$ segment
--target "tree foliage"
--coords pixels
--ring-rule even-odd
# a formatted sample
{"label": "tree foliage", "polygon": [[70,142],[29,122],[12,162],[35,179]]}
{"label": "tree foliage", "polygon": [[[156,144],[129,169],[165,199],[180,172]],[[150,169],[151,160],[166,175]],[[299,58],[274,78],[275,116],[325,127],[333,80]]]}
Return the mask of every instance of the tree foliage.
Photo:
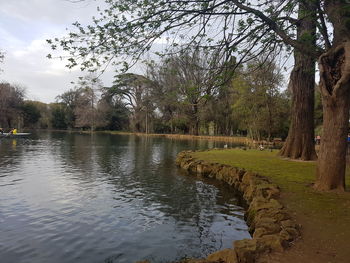
{"label": "tree foliage", "polygon": [[[112,63],[117,63],[116,58],[122,55],[129,55],[132,61],[136,60],[151,48],[160,38],[167,39],[174,45],[219,49],[224,59],[229,60],[233,54],[237,54],[238,62],[253,58],[260,53],[271,54],[285,47],[319,60],[320,76],[320,88],[323,103],[324,139],[320,150],[315,187],[320,190],[345,189],[345,160],[346,148],[343,142],[347,135],[350,105],[350,6],[348,0],[312,0],[308,1],[294,0],[259,0],[255,1],[243,0],[220,1],[212,0],[203,1],[125,0],[105,0],[107,8],[99,11],[99,15],[93,19],[93,23],[85,27],[76,21],[75,26],[76,30],[70,33],[67,38],[48,41],[55,50],[59,45],[70,54],[69,63],[70,68],[80,64],[82,69],[102,67]],[[317,30],[315,34],[308,30],[300,34],[296,32],[298,25],[311,16],[315,17]],[[330,148],[336,157],[330,155]],[[307,8],[299,8],[307,3]],[[302,12],[298,14],[298,7]]]}
{"label": "tree foliage", "polygon": [[[173,120],[183,115],[188,121],[191,134],[199,134],[200,116],[205,106],[213,95],[217,92],[220,82],[221,65],[214,52],[207,52],[196,49],[191,50],[185,50],[164,58],[159,64],[150,66],[149,73],[156,84],[153,89],[155,99],[158,96],[159,109],[167,120],[174,126]],[[174,115],[175,109],[179,109],[180,107],[181,111],[177,110],[177,116]]]}
{"label": "tree foliage", "polygon": [[35,103],[31,101],[25,101],[21,107],[23,118],[24,126],[33,128],[38,122],[41,117],[41,114],[39,109]]}
{"label": "tree foliage", "polygon": [[280,92],[280,87],[282,83],[283,77],[279,69],[273,61],[261,65],[262,61],[257,60],[248,64],[246,68],[242,69],[242,73],[235,78],[233,82],[235,93],[235,100],[233,106],[233,113],[238,121],[240,128],[247,130],[252,138],[258,140],[265,137],[269,140],[274,136],[281,136],[285,137],[289,109],[288,104],[288,99],[285,94]]}
{"label": "tree foliage", "polygon": [[77,22],[73,24],[75,28],[67,37],[60,39],[47,40],[54,50],[60,47],[70,54],[69,67],[80,65],[82,69],[100,68],[111,63],[127,65],[124,59],[118,61],[118,57],[127,55],[132,63],[159,41],[167,40],[171,46],[195,46],[208,49],[220,49],[222,58],[229,59],[235,53],[241,54],[240,61],[245,61],[248,55],[256,55],[283,49],[285,44],[304,48],[305,52],[316,53],[302,45],[301,41],[295,40],[295,33],[296,21],[292,18],[295,17],[297,1],[284,0],[278,1],[271,0],[259,1],[218,1],[214,0],[202,1],[166,1],[162,0],[148,1],[140,0],[136,1],[130,0],[119,1],[113,0],[105,0],[107,8],[98,10],[98,15],[93,18],[92,24],[85,26]]}
{"label": "tree foliage", "polygon": [[18,86],[15,86],[8,83],[0,83],[0,124],[2,127],[13,128],[18,122],[18,118],[21,112],[21,107],[23,102],[24,96],[24,89]]}
{"label": "tree foliage", "polygon": [[52,128],[57,129],[66,129],[69,127],[67,121],[67,116],[66,105],[65,105],[62,103],[53,103],[55,104],[51,104],[51,122]]}
{"label": "tree foliage", "polygon": [[129,109],[131,113],[131,118],[130,123],[133,131],[138,132],[144,132],[148,133],[149,129],[149,118],[154,109],[152,102],[150,98],[151,95],[152,81],[146,77],[138,74],[130,73],[126,73],[124,74],[117,74],[114,79],[113,86],[106,89],[106,95],[110,97],[115,97],[124,102]]}

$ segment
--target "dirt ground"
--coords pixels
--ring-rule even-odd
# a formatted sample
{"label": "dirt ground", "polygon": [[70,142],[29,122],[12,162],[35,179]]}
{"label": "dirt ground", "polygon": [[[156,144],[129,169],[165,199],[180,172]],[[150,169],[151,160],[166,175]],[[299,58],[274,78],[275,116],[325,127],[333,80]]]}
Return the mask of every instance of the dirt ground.
{"label": "dirt ground", "polygon": [[[233,148],[232,150],[223,150],[195,153],[196,158],[212,162],[223,163],[253,171],[267,177],[281,188],[280,202],[285,206],[291,215],[301,227],[301,238],[295,242],[285,252],[266,255],[259,260],[259,263],[273,263],[277,262],[286,263],[346,263],[350,262],[350,192],[318,192],[312,189],[312,184],[314,180],[315,166],[315,162],[296,162],[279,158],[274,152],[242,151]],[[347,189],[350,189],[350,172],[348,169],[346,179]]]}
{"label": "dirt ground", "polygon": [[[289,206],[288,203],[292,197],[286,193],[282,194],[280,201],[284,204],[294,217],[297,222],[301,224],[301,238],[294,243],[289,249],[282,253],[275,253],[263,256],[259,262],[275,262],[288,263],[292,262],[309,263],[346,263],[350,262],[350,203],[350,192],[339,194],[340,199],[344,199],[338,211],[326,210],[320,215],[319,211],[305,211],[303,208],[303,203],[298,204],[299,208],[295,209],[295,204]],[[342,214],[340,217],[338,213]]]}

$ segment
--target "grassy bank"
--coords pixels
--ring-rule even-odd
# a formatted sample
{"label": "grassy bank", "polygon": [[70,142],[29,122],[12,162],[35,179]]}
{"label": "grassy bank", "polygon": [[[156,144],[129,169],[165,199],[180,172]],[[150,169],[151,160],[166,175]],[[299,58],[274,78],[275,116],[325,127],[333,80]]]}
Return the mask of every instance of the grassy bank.
{"label": "grassy bank", "polygon": [[234,143],[251,144],[253,143],[252,139],[248,138],[249,137],[229,136],[213,136],[201,135],[195,136],[197,135],[181,134],[164,134],[148,133],[150,134],[142,133],[125,132],[115,131],[97,131],[100,133],[116,134],[125,135],[147,136],[154,137],[163,137],[171,139],[192,140],[208,140],[224,142],[229,143]]}
{"label": "grassy bank", "polygon": [[[302,240],[298,242],[289,250],[285,253],[281,254],[270,255],[267,262],[349,262],[350,258],[350,252],[349,248],[350,238],[350,192],[340,193],[331,192],[323,193],[317,192],[312,189],[311,185],[314,180],[315,168],[315,162],[303,162],[287,160],[277,157],[277,151],[267,151],[232,149],[228,150],[217,150],[202,152],[197,152],[193,154],[195,158],[211,162],[221,163],[243,168],[247,170],[256,172],[271,179],[271,181],[279,185],[282,191],[281,201],[302,226]],[[348,170],[347,181],[347,188],[350,188],[350,176]]]}

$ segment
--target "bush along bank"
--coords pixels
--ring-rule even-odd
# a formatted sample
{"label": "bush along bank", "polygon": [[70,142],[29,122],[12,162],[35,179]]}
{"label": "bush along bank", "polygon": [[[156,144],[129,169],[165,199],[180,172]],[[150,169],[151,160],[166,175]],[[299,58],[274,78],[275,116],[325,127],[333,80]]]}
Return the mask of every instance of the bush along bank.
{"label": "bush along bank", "polygon": [[192,260],[188,262],[208,262],[245,263],[257,262],[259,256],[265,253],[276,252],[281,252],[291,245],[300,235],[300,226],[296,224],[281,203],[277,200],[280,194],[280,191],[277,185],[270,183],[268,179],[252,172],[246,171],[244,169],[216,163],[211,163],[193,158],[191,155],[192,151],[184,151],[179,153],[176,160],[176,164],[190,173],[190,174],[213,178],[223,181],[233,187],[240,193],[247,204],[247,209],[245,213],[245,218],[252,238],[234,241],[233,248],[221,250],[210,255],[204,260]]}

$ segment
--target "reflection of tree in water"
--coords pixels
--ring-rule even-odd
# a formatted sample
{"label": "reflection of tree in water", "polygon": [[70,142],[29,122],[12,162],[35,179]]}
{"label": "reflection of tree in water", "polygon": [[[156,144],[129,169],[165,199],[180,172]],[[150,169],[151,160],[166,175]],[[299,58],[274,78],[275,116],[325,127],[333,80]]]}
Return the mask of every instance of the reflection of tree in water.
{"label": "reflection of tree in water", "polygon": [[[1,172],[0,181],[0,186],[4,186],[13,184],[16,179],[16,173],[6,173],[7,169],[8,168],[21,166],[18,164],[21,163],[24,149],[21,145],[21,140],[4,138],[0,138],[0,168]],[[11,180],[8,178],[9,174],[12,178]],[[3,180],[1,179],[4,178]]]}
{"label": "reflection of tree in water", "polygon": [[[161,216],[156,220],[163,220],[166,218],[173,218],[176,223],[177,232],[187,230],[198,237],[196,243],[187,243],[182,245],[185,252],[188,249],[198,250],[199,247],[201,250],[201,256],[221,247],[220,240],[210,229],[217,213],[216,209],[217,201],[225,210],[224,205],[227,200],[232,198],[232,192],[229,199],[228,196],[218,195],[218,191],[216,188],[206,184],[191,177],[178,176],[174,161],[177,152],[179,152],[178,141],[173,141],[150,137],[139,137],[131,136],[129,140],[128,150],[124,152],[125,156],[120,153],[117,159],[110,151],[107,147],[101,147],[97,148],[98,163],[100,164],[101,169],[110,174],[109,183],[113,184],[120,192],[127,189],[130,194],[130,198],[137,198],[142,201],[142,213],[153,212],[149,210],[156,209],[161,212]],[[118,166],[123,164],[124,159],[129,160],[128,170],[122,169]],[[119,161],[117,166],[113,161]],[[195,242],[192,238],[189,242]],[[193,140],[188,142],[193,144]],[[223,214],[228,211],[222,211]],[[133,195],[137,192],[137,196]]]}
{"label": "reflection of tree in water", "polygon": [[[150,250],[149,255],[154,257],[156,262],[161,262],[161,257],[167,260],[186,255],[200,257],[220,247],[221,226],[226,227],[217,217],[220,213],[225,214],[230,195],[193,177],[180,175],[174,164],[175,155],[183,149],[194,148],[198,147],[197,141],[180,141],[161,138],[98,134],[58,133],[43,133],[29,144],[23,145],[17,142],[17,148],[13,150],[10,142],[0,142],[0,166],[4,165],[3,160],[7,158],[11,161],[5,165],[21,166],[20,161],[31,164],[31,178],[26,178],[29,182],[32,178],[43,179],[39,182],[51,183],[40,194],[44,207],[48,208],[54,216],[58,216],[61,227],[57,229],[63,241],[62,245],[71,244],[71,238],[78,236],[82,238],[87,248],[103,251],[106,262],[134,262],[131,257],[139,256],[132,247]],[[91,258],[101,258],[95,252],[91,251]],[[87,238],[86,228],[94,238]],[[35,169],[41,169],[38,178]],[[34,198],[32,202],[34,207],[38,204]],[[56,244],[54,249],[60,249],[60,244]],[[38,167],[36,163],[47,162]],[[35,179],[33,186],[37,187]],[[47,216],[46,211],[43,217]]]}
{"label": "reflection of tree in water", "polygon": [[[141,225],[147,230],[155,228],[161,224],[169,224],[180,241],[175,243],[180,246],[178,257],[182,256],[188,252],[193,256],[202,256],[220,248],[221,244],[220,233],[214,233],[211,229],[217,213],[227,214],[225,203],[232,198],[232,192],[218,191],[216,187],[192,177],[179,175],[174,163],[175,156],[181,150],[191,148],[204,147],[203,141],[185,141],[170,140],[162,138],[97,134],[93,136],[86,134],[67,134],[52,135],[53,144],[58,147],[52,147],[53,154],[59,157],[71,178],[93,186],[103,182],[114,187],[112,191],[104,194],[114,198],[114,202],[108,204],[112,206],[123,206],[121,211],[128,213],[130,224]],[[194,251],[198,251],[198,255],[193,255]],[[219,206],[222,211],[217,212]]]}
{"label": "reflection of tree in water", "polygon": [[[70,176],[74,170],[73,179],[80,180],[85,183],[93,183],[101,179],[101,170],[97,162],[97,148],[105,148],[109,155],[113,156],[113,151],[117,150],[111,147],[110,137],[106,136],[103,141],[96,139],[96,135],[71,133],[53,133],[51,140],[59,142],[51,148],[52,154],[59,157],[60,161],[64,163],[64,168]],[[119,152],[122,148],[118,149]]]}

